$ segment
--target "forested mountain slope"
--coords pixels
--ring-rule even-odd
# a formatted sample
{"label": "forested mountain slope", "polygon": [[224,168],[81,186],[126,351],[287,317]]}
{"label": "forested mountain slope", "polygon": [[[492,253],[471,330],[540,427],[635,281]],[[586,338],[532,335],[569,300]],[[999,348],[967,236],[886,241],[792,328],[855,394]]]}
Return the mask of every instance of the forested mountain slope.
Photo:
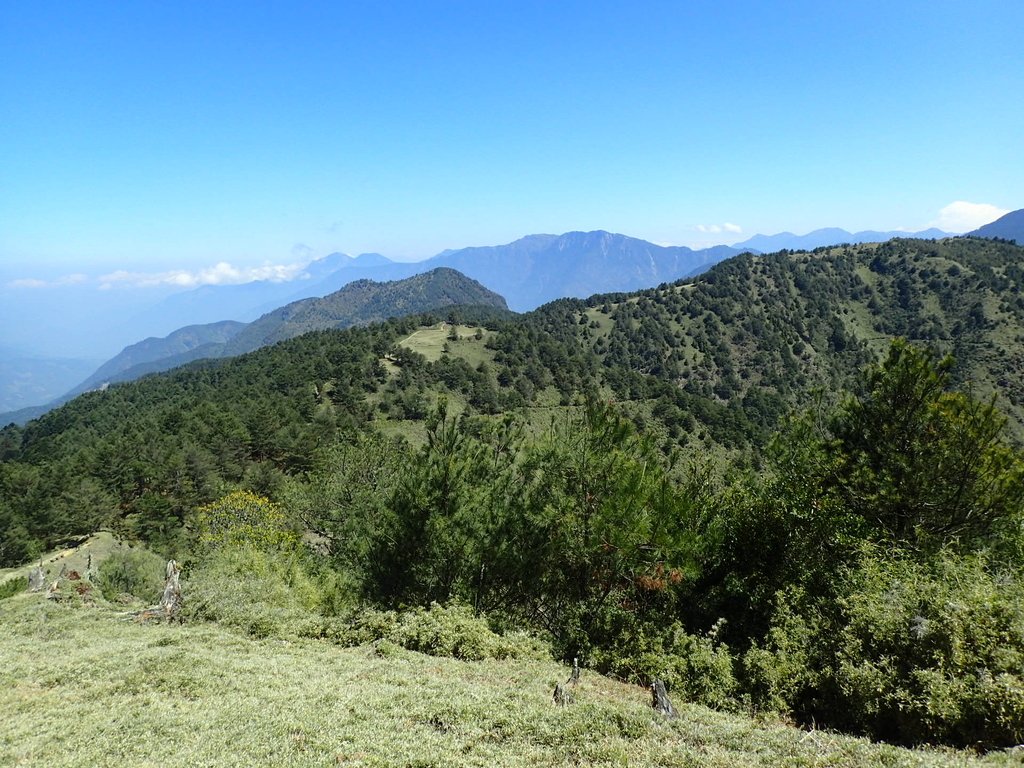
{"label": "forested mountain slope", "polygon": [[328,296],[301,300],[267,313],[249,325],[226,343],[221,356],[237,355],[311,331],[381,322],[389,318],[432,311],[442,311],[449,306],[484,306],[504,310],[508,307],[502,297],[454,269],[439,267],[428,272],[401,280],[381,283],[368,280],[355,281]]}
{"label": "forested mountain slope", "polygon": [[816,386],[833,389],[888,346],[888,339],[899,336],[957,358],[956,379],[973,384],[980,394],[997,392],[1019,427],[1024,421],[1024,346],[1023,249],[1006,244],[969,239],[951,239],[942,241],[894,240],[884,243],[824,249],[815,252],[735,258],[691,284],[649,292],[619,305],[612,314],[616,326],[603,346],[605,366],[647,371],[679,383],[685,390],[725,400],[776,395],[789,401]]}
{"label": "forested mountain slope", "polygon": [[[730,259],[697,279],[636,293],[557,301],[521,318],[486,318],[490,329],[478,339],[464,338],[432,362],[401,340],[441,318],[412,318],[359,329],[308,334],[234,360],[197,364],[168,374],[87,394],[21,429],[10,427],[1,432],[0,509],[8,542],[5,558],[19,557],[27,544],[122,520],[143,535],[183,519],[189,506],[209,501],[225,483],[252,482],[269,488],[282,475],[305,471],[315,463],[318,447],[356,424],[422,420],[436,395],[447,392],[481,415],[568,403],[583,392],[601,393],[634,404],[635,415],[670,445],[716,444],[758,451],[790,408],[811,401],[817,389],[829,396],[851,385],[860,370],[899,335],[956,355],[955,377],[983,396],[995,393],[1018,435],[1024,422],[1024,298],[1020,293],[1024,249],[1007,243],[973,239],[936,241],[912,240]],[[471,327],[486,320],[475,315],[463,320]]]}
{"label": "forested mountain slope", "polygon": [[130,346],[103,365],[84,382],[51,404],[0,415],[0,424],[11,422],[22,424],[69,400],[76,395],[114,383],[134,380],[142,376],[172,369],[196,360],[235,356],[306,332],[379,322],[388,318],[443,309],[452,305],[489,307],[500,312],[508,310],[504,298],[452,269],[438,268],[406,279],[380,283],[365,279],[355,281],[324,297],[299,300],[269,312],[248,324],[229,321],[185,327],[163,338],[151,338]]}

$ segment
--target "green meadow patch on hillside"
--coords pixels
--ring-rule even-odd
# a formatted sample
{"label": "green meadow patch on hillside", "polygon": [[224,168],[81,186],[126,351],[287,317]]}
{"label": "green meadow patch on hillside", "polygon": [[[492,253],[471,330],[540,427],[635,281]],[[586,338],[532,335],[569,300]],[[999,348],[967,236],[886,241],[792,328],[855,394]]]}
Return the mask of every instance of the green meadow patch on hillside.
{"label": "green meadow patch on hillside", "polygon": [[442,322],[432,326],[419,328],[411,334],[398,342],[399,345],[422,355],[430,362],[436,362],[448,350],[466,359],[468,363],[475,366],[484,361],[494,359],[484,348],[484,344],[489,337],[493,336],[493,332],[472,326]]}
{"label": "green meadow patch on hillside", "polygon": [[1019,765],[1019,756],[1007,751],[980,757],[953,751],[910,750],[721,713],[678,701],[679,719],[668,721],[651,709],[648,691],[584,672],[573,705],[559,709],[551,701],[554,684],[567,678],[568,669],[553,662],[522,660],[457,661],[381,645],[344,648],[319,640],[253,639],[213,624],[138,624],[108,606],[46,600],[42,595],[25,593],[0,603],[0,708],[5,714],[0,743],[0,765],[325,766],[534,766],[538,765],[725,766],[918,766]]}

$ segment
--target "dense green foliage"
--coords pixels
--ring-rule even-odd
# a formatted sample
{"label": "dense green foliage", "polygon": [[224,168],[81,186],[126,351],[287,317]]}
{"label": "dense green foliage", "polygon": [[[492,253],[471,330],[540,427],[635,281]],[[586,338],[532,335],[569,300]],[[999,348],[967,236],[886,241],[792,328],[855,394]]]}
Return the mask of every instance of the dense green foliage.
{"label": "dense green foliage", "polygon": [[238,626],[255,635],[348,635],[355,605],[374,604],[383,618],[410,607],[419,619],[387,619],[374,639],[424,649],[487,643],[482,616],[496,629],[526,627],[543,634],[556,655],[638,682],[661,677],[689,699],[720,707],[770,710],[898,741],[1000,746],[1022,741],[1022,584],[1024,465],[1011,435],[1021,434],[1024,300],[1018,298],[1022,250],[1008,243],[969,240],[909,241],[732,259],[698,280],[638,293],[554,302],[523,318],[502,319],[454,309],[447,318],[420,316],[357,329],[308,334],[233,360],[201,364],[80,398],[24,428],[0,433],[0,563],[18,563],[67,536],[106,527],[192,564],[190,615]]}
{"label": "dense green foliage", "polygon": [[142,548],[136,548],[113,552],[100,565],[94,582],[106,599],[113,602],[125,596],[150,604],[157,604],[162,594],[166,572],[164,560],[150,551]]}

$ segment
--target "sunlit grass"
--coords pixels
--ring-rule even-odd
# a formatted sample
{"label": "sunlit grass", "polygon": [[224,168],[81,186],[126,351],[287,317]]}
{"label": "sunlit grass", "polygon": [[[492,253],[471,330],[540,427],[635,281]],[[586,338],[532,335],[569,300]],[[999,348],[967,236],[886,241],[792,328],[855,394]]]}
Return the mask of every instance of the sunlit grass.
{"label": "sunlit grass", "polygon": [[[489,362],[493,360],[493,354],[483,346],[494,333],[480,328],[481,339],[475,338],[479,327],[444,323],[432,326],[419,328],[407,337],[399,341],[398,344],[422,355],[430,362],[437,362],[445,352],[446,345],[453,355],[464,358],[474,367],[481,362]],[[457,339],[449,338],[454,333]]]}
{"label": "sunlit grass", "polygon": [[553,662],[522,661],[465,662],[413,653],[388,644],[346,650],[319,640],[251,639],[215,625],[140,625],[107,605],[47,601],[42,595],[22,593],[0,603],[0,709],[4,714],[0,751],[1,765],[321,766],[326,765],[549,765],[720,766],[783,765],[808,766],[1019,764],[1008,754],[992,755],[981,761],[964,754],[904,750],[820,732],[812,733],[679,703],[680,719],[670,722],[651,712],[647,691],[585,673],[574,705],[561,710],[550,702],[554,683],[567,677],[567,670]]}

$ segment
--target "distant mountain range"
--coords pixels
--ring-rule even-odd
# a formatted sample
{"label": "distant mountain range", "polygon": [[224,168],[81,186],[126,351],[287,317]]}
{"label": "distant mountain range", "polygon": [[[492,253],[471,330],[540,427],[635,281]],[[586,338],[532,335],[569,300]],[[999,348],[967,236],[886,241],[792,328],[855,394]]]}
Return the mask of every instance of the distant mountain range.
{"label": "distant mountain range", "polygon": [[[917,233],[864,231],[855,233],[829,227],[803,235],[784,233],[770,236],[758,235],[735,245],[696,250],[680,246],[660,246],[639,239],[602,231],[528,235],[509,244],[448,250],[419,263],[401,263],[372,252],[353,257],[337,252],[310,263],[298,280],[286,281],[260,281],[237,285],[212,285],[168,295],[165,290],[156,304],[141,305],[138,292],[107,293],[92,315],[88,309],[102,293],[71,285],[61,288],[59,304],[43,301],[43,291],[30,298],[6,290],[0,298],[0,325],[6,325],[10,338],[4,340],[25,347],[32,334],[43,333],[79,350],[82,358],[101,357],[97,350],[130,332],[167,342],[152,359],[149,341],[131,345],[80,386],[90,390],[99,382],[118,380],[125,370],[134,369],[138,376],[148,372],[153,363],[177,356],[180,364],[210,355],[204,345],[229,343],[225,335],[238,324],[251,323],[289,303],[327,295],[361,279],[382,282],[401,280],[442,267],[455,269],[501,295],[514,311],[525,311],[562,297],[585,298],[594,294],[638,290],[697,274],[718,262],[745,251],[808,250],[827,245],[885,240],[895,237],[939,238],[949,234],[935,229]],[[0,376],[0,403],[24,404],[29,391],[36,392],[43,403],[68,390],[66,376],[44,388],[45,368],[33,367],[34,389],[21,388],[20,399],[3,398],[16,381],[23,379],[27,371],[10,356],[0,353],[0,366],[7,365],[6,379]],[[53,371],[67,370],[70,361],[62,360]],[[119,370],[112,372],[107,366],[115,363]]]}
{"label": "distant mountain range", "polygon": [[[328,295],[359,281],[383,282],[401,280],[441,268],[453,269],[501,294],[515,311],[525,311],[564,296],[582,298],[598,293],[633,290],[672,281],[698,272],[741,251],[724,245],[698,251],[681,246],[665,247],[623,235],[597,231],[568,233],[561,235],[530,235],[505,245],[449,250],[416,264],[395,262],[372,252],[355,257],[336,252],[310,264],[301,280],[290,282],[258,281],[240,285],[207,286],[169,296],[150,309],[135,314],[128,324],[141,329],[178,324],[182,327],[166,336],[129,346],[72,392],[88,391],[104,381],[122,380],[123,371],[134,369],[137,375],[152,372],[152,361],[173,358],[180,364],[215,355],[209,344],[228,343],[222,336],[231,326],[224,323],[255,323],[230,344],[233,355],[259,347],[250,340],[282,305]],[[154,346],[172,351],[153,355]]]}
{"label": "distant mountain range", "polygon": [[394,262],[379,254],[363,254],[354,258],[337,252],[310,264],[302,281],[287,283],[256,282],[243,285],[209,286],[168,297],[138,320],[145,327],[153,317],[178,318],[181,326],[229,319],[248,322],[290,301],[329,294],[356,280],[396,281],[441,267],[453,268],[503,296],[513,311],[528,311],[557,298],[584,298],[599,293],[637,290],[697,274],[720,261],[746,251],[771,253],[782,249],[801,250],[842,243],[885,241],[894,237],[941,238],[950,234],[933,228],[920,233],[866,231],[855,233],[830,227],[800,236],[788,232],[770,236],[758,235],[735,245],[696,250],[683,246],[660,246],[637,238],[601,231],[529,235],[507,244],[447,250],[424,261],[412,263]]}
{"label": "distant mountain range", "polygon": [[312,263],[301,281],[286,283],[256,282],[242,285],[208,286],[169,297],[136,319],[146,328],[156,319],[178,318],[180,326],[226,319],[250,321],[288,302],[329,294],[356,280],[395,281],[443,267],[457,270],[503,296],[513,311],[528,311],[554,299],[566,297],[585,298],[596,293],[633,290],[687,277],[743,250],[725,245],[696,251],[683,246],[665,247],[623,235],[599,231],[530,235],[505,245],[448,250],[426,260],[412,263],[394,262],[379,254],[364,254],[353,258],[337,252]]}
{"label": "distant mountain range", "polygon": [[1006,214],[1000,218],[969,233],[973,236],[1011,240],[1024,245],[1024,208]]}
{"label": "distant mountain range", "polygon": [[475,247],[442,253],[423,264],[451,267],[481,282],[505,296],[514,311],[527,311],[554,299],[566,297],[584,298],[599,293],[633,290],[675,280],[702,271],[717,262],[740,253],[740,249],[722,246],[697,251],[683,246],[662,247],[633,237],[601,231],[588,232],[572,232],[561,235],[532,235],[503,246]]}
{"label": "distant mountain range", "polygon": [[48,404],[0,414],[0,425],[25,422],[38,417],[85,392],[174,368],[201,359],[232,357],[312,331],[367,324],[401,316],[442,310],[455,306],[487,307],[506,314],[509,308],[502,297],[453,269],[437,268],[429,272],[398,281],[378,283],[362,278],[327,296],[296,301],[266,314],[251,323],[230,321],[185,327],[163,338],[150,338],[126,348],[76,387]]}
{"label": "distant mountain range", "polygon": [[852,233],[840,228],[822,228],[803,235],[798,235],[788,232],[767,236],[758,234],[745,241],[734,244],[733,248],[763,253],[776,252],[784,249],[791,250],[812,250],[816,248],[847,243],[883,242],[895,238],[938,239],[954,235],[935,228],[927,229],[919,232],[891,231],[886,232],[869,230]]}

